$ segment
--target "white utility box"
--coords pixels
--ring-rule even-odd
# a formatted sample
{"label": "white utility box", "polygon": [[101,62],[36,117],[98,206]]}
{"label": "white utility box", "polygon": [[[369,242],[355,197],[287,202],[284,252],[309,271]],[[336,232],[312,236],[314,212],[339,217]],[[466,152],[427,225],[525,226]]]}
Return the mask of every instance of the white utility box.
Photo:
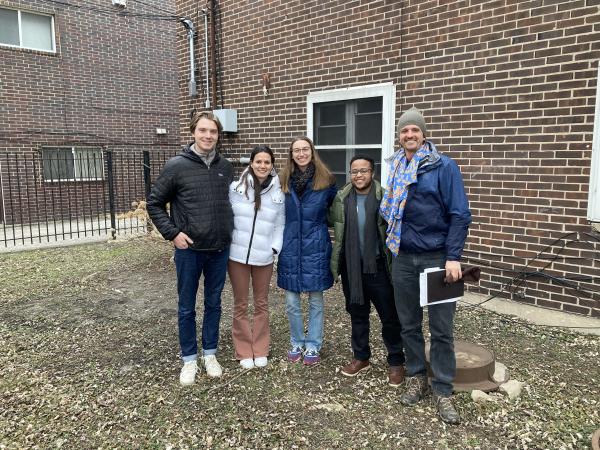
{"label": "white utility box", "polygon": [[217,117],[221,123],[223,127],[223,132],[230,133],[238,133],[237,118],[237,110],[233,109],[219,109],[217,110],[213,110],[213,112]]}

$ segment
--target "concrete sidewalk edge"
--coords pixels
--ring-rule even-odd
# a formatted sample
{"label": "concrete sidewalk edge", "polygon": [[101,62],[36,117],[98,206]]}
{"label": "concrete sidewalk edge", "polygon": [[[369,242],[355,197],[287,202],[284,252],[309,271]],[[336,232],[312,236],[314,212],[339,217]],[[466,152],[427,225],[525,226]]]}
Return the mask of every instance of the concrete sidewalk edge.
{"label": "concrete sidewalk edge", "polygon": [[[499,298],[495,298],[481,305],[482,308],[499,313],[516,316],[533,324],[561,327],[577,327],[567,329],[570,331],[600,336],[600,318],[578,315],[531,305],[523,304],[508,300]],[[463,301],[470,304],[478,304],[485,300],[490,296],[466,292],[462,300]]]}

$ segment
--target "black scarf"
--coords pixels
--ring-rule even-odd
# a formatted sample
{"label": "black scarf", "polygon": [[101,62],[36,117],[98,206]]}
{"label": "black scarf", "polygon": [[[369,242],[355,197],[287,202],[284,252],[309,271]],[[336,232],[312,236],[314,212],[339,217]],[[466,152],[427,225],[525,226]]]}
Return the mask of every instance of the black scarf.
{"label": "black scarf", "polygon": [[258,189],[256,195],[260,195],[264,189],[265,190],[270,185],[272,178],[273,180],[273,175],[269,174],[265,180],[260,184]]}
{"label": "black scarf", "polygon": [[294,190],[297,194],[300,198],[304,192],[309,181],[313,178],[315,171],[315,167],[313,162],[311,161],[308,165],[304,172],[295,166],[295,168],[291,175],[291,183]]}
{"label": "black scarf", "polygon": [[365,202],[365,211],[364,246],[362,258],[362,270],[361,265],[356,192],[354,188],[346,198],[344,202],[345,223],[344,240],[344,256],[351,295],[350,304],[364,304],[362,280],[362,273],[369,274],[373,274],[377,272],[376,250],[374,243],[378,243],[377,226],[377,218],[379,206],[375,193],[375,186],[372,185]]}

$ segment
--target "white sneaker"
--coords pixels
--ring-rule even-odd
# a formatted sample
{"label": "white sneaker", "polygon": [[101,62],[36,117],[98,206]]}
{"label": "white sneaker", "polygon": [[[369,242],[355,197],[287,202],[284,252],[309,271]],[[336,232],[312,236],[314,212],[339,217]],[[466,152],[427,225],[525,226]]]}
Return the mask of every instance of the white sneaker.
{"label": "white sneaker", "polygon": [[206,372],[209,377],[222,377],[222,369],[220,365],[217,360],[215,355],[207,355],[202,358],[204,366],[205,366]]}
{"label": "white sneaker", "polygon": [[268,362],[268,358],[266,357],[258,357],[254,359],[254,365],[257,367],[262,368],[267,366]]}
{"label": "white sneaker", "polygon": [[243,369],[253,369],[255,366],[254,360],[251,358],[248,358],[240,360],[240,364]]}
{"label": "white sneaker", "polygon": [[181,370],[180,375],[180,385],[186,386],[194,384],[195,380],[196,374],[200,369],[197,364],[196,360],[192,360],[194,361],[185,362]]}

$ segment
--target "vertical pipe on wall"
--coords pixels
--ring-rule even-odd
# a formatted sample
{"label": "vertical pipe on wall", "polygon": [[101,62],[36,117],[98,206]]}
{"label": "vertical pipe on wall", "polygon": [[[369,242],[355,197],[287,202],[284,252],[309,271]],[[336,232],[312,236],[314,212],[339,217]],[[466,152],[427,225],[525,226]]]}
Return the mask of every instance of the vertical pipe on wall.
{"label": "vertical pipe on wall", "polygon": [[209,24],[209,43],[210,53],[209,57],[211,78],[211,96],[210,96],[213,107],[217,108],[217,81],[216,58],[216,23],[215,4],[214,0],[208,0],[210,17]]}
{"label": "vertical pipe on wall", "polygon": [[210,103],[210,99],[209,76],[209,67],[208,44],[208,11],[204,10],[204,19],[205,41],[205,63],[206,89],[206,93],[205,108],[209,110],[211,105]]}
{"label": "vertical pipe on wall", "polygon": [[195,29],[193,23],[190,19],[184,18],[180,18],[179,21],[183,24],[187,31],[188,39],[189,50],[190,70],[189,93],[190,97],[197,97],[197,88],[195,74],[194,46]]}

